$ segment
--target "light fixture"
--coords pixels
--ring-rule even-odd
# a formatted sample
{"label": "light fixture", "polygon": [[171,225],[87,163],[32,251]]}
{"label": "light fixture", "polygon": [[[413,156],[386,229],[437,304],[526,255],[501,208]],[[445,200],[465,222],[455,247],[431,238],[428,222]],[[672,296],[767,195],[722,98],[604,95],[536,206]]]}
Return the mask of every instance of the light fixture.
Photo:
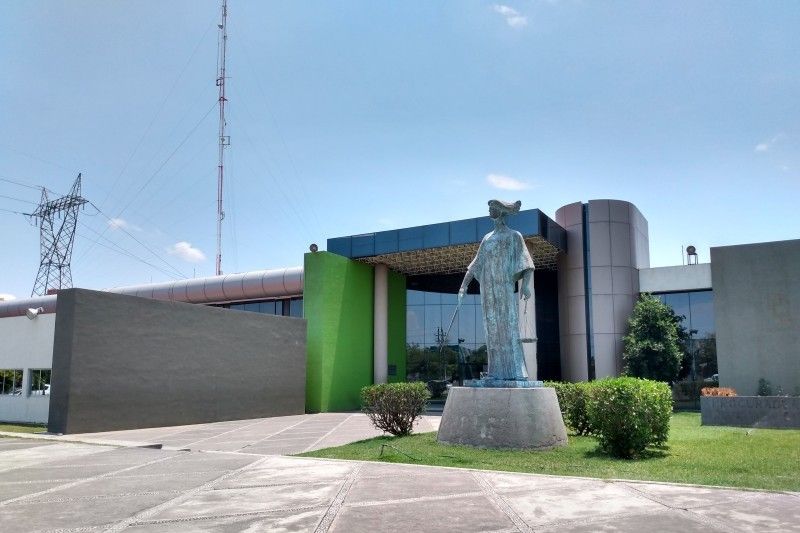
{"label": "light fixture", "polygon": [[26,312],[26,315],[28,319],[33,320],[41,313],[45,311],[43,307],[39,307],[37,308],[28,308]]}
{"label": "light fixture", "polygon": [[309,247],[309,248],[312,253],[316,253],[318,251],[318,247],[316,243],[312,243]]}

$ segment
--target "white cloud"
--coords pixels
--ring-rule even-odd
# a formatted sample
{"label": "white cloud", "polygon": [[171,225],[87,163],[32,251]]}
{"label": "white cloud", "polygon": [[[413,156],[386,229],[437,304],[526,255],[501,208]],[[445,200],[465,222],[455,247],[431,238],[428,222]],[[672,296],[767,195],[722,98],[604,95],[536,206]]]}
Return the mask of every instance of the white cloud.
{"label": "white cloud", "polygon": [[530,184],[508,176],[497,174],[489,174],[486,179],[489,184],[498,189],[516,191],[523,190],[531,188]]}
{"label": "white cloud", "polygon": [[757,144],[754,150],[756,152],[766,152],[772,149],[776,143],[782,141],[785,137],[784,133],[779,133],[774,136],[768,140]]}
{"label": "white cloud", "polygon": [[187,262],[196,263],[204,261],[206,258],[205,254],[200,249],[193,247],[189,242],[181,241],[176,243],[167,249],[168,253],[171,255],[177,256]]}
{"label": "white cloud", "polygon": [[0,301],[6,301],[15,300],[16,296],[6,293],[0,293]]}
{"label": "white cloud", "polygon": [[141,231],[141,228],[137,226],[130,223],[124,219],[120,218],[110,218],[107,223],[110,229],[115,230],[130,230]]}
{"label": "white cloud", "polygon": [[528,21],[526,16],[524,16],[514,9],[506,5],[498,4],[493,4],[493,10],[505,18],[507,24],[511,27],[517,29],[521,28],[527,25]]}

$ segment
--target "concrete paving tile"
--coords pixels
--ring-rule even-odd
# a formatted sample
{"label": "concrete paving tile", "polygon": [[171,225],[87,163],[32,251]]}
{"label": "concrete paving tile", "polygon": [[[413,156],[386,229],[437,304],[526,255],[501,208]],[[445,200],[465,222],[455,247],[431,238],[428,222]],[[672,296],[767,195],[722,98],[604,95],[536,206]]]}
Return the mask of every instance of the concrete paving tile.
{"label": "concrete paving tile", "polygon": [[412,475],[369,477],[359,477],[354,483],[350,489],[345,500],[345,504],[413,498],[428,496],[439,496],[481,492],[481,488],[470,473],[466,471],[462,472],[449,470],[427,469],[415,471]]}
{"label": "concrete paving tile", "polygon": [[551,488],[571,488],[574,490],[582,490],[588,488],[601,488],[608,484],[602,480],[598,480],[564,477],[531,475],[507,473],[481,473],[485,480],[497,491],[501,493],[510,491],[531,490],[545,490]]}
{"label": "concrete paving tile", "polygon": [[514,526],[512,521],[482,496],[472,496],[448,499],[421,499],[417,501],[358,507],[343,506],[332,523],[330,531],[345,533],[388,531],[423,531],[427,533],[476,532],[506,531]]}
{"label": "concrete paving tile", "polygon": [[41,498],[44,499],[76,498],[156,491],[188,490],[220,477],[221,471],[192,473],[174,476],[114,476],[84,483],[76,486],[54,491]]}
{"label": "concrete paving tile", "polygon": [[177,533],[202,532],[229,533],[255,533],[259,532],[284,533],[306,531],[313,531],[327,509],[322,507],[313,510],[283,513],[276,513],[265,516],[230,517],[214,519],[205,519],[156,523],[147,523],[135,525],[126,529],[125,533]]}
{"label": "concrete paving tile", "polygon": [[653,498],[657,501],[672,508],[683,509],[728,503],[732,503],[740,500],[757,497],[759,493],[742,491],[701,487],[691,487],[675,485],[638,483],[629,483],[628,486],[634,490],[640,491]]}
{"label": "concrete paving tile", "polygon": [[153,474],[162,474],[216,471],[234,470],[256,461],[257,457],[233,454],[192,452],[183,452],[173,458],[166,461],[136,469],[126,474],[130,476]]}
{"label": "concrete paving tile", "polygon": [[797,498],[789,494],[769,493],[761,493],[752,499],[738,502],[732,505],[724,504],[692,509],[691,512],[704,517],[711,518],[728,525],[736,531],[751,532],[777,531],[788,532],[800,532],[800,506]]}
{"label": "concrete paving tile", "polygon": [[555,524],[551,527],[537,528],[536,531],[546,533],[554,532],[577,533],[612,532],[634,532],[651,531],[661,533],[684,533],[701,532],[705,533],[719,531],[713,526],[693,519],[680,511],[670,511],[666,512],[641,514],[626,516],[617,516],[597,521],[579,521]]}
{"label": "concrete paving tile", "polygon": [[53,461],[71,459],[82,456],[102,453],[108,449],[104,447],[84,444],[64,443],[54,443],[47,445],[4,451],[0,452],[0,472],[21,467],[40,465],[44,463]]}
{"label": "concrete paving tile", "polygon": [[199,493],[188,500],[163,510],[150,518],[154,520],[161,519],[190,518],[265,511],[298,509],[328,505],[336,495],[342,483],[334,483],[329,485],[291,485],[237,489],[212,490]]}
{"label": "concrete paving tile", "polygon": [[629,514],[655,512],[665,509],[662,505],[638,496],[622,487],[618,487],[606,482],[605,486],[576,489],[574,485],[568,485],[562,488],[545,490],[531,490],[523,492],[503,492],[502,497],[528,525],[535,528],[536,525],[566,520],[598,518],[620,514]]}
{"label": "concrete paving tile", "polygon": [[269,456],[290,455],[303,452],[305,448],[301,447],[273,446],[255,447],[249,447],[238,450],[244,453]]}
{"label": "concrete paving tile", "polygon": [[279,457],[273,457],[253,468],[247,469],[233,477],[227,479],[218,484],[215,488],[230,488],[261,485],[272,485],[294,483],[333,483],[339,481],[344,481],[347,476],[357,466],[352,463],[335,463]]}
{"label": "concrete paving tile", "polygon": [[35,531],[58,528],[63,529],[104,525],[121,520],[175,497],[172,492],[158,495],[144,495],[121,498],[103,498],[92,500],[79,500],[58,502],[10,504],[3,507],[0,516],[0,531]]}
{"label": "concrete paving tile", "polygon": [[151,461],[155,459],[169,455],[172,456],[179,455],[181,452],[157,449],[145,448],[119,448],[105,447],[103,452],[96,455],[83,457],[70,460],[68,464],[94,464],[98,463],[131,465]]}
{"label": "concrete paving tile", "polygon": [[125,466],[115,465],[106,465],[98,466],[86,465],[81,467],[61,467],[57,466],[49,467],[23,468],[6,471],[0,474],[0,480],[5,482],[16,481],[36,481],[59,480],[75,480],[88,478],[125,468]]}
{"label": "concrete paving tile", "polygon": [[0,501],[11,499],[45,490],[53,487],[53,482],[11,483],[0,482]]}
{"label": "concrete paving tile", "polygon": [[34,448],[40,446],[50,445],[54,443],[47,441],[41,441],[27,440],[12,438],[0,438],[0,452],[18,449]]}

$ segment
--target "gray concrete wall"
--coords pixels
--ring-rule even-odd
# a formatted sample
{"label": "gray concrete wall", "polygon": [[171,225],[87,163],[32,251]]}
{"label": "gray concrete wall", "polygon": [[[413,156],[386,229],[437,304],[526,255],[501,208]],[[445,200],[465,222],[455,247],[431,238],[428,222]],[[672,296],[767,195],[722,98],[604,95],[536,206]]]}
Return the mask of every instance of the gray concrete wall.
{"label": "gray concrete wall", "polygon": [[732,387],[741,395],[756,395],[759,378],[770,380],[774,393],[779,385],[786,393],[795,393],[800,384],[800,240],[785,241],[711,248],[711,266],[714,301],[718,366],[721,386]]}
{"label": "gray concrete wall", "polygon": [[701,425],[766,428],[785,429],[800,429],[800,397],[758,396],[738,396],[736,397],[701,397]]}
{"label": "gray concrete wall", "polygon": [[639,270],[639,280],[640,292],[652,293],[657,292],[679,292],[712,289],[711,267],[710,263],[701,263],[703,264],[648,268]]}
{"label": "gray concrete wall", "polygon": [[52,394],[48,427],[50,432],[75,433],[187,424],[303,413],[305,405],[306,320],[297,318],[273,316],[78,289],[59,292],[53,354]]}

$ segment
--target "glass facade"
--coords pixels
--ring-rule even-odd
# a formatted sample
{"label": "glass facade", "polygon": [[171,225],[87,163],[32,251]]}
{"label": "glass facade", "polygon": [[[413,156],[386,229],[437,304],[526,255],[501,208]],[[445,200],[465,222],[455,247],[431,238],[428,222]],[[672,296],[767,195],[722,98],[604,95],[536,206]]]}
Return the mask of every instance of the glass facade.
{"label": "glass facade", "polygon": [[[481,372],[486,371],[488,362],[480,294],[466,294],[448,336],[447,331],[458,303],[456,292],[461,283],[462,275],[409,279],[410,288],[407,292],[407,381],[460,381],[464,379],[478,379]],[[558,318],[557,277],[556,271],[538,270],[534,273],[537,339],[537,380],[557,380],[561,378]],[[476,293],[480,286],[474,281],[469,290]]]}
{"label": "glass facade", "polygon": [[303,298],[293,298],[287,299],[269,300],[249,302],[233,303],[220,305],[219,307],[240,311],[244,311],[283,316],[289,316],[303,318]]}
{"label": "glass facade", "polygon": [[713,302],[713,290],[654,294],[660,300],[671,307],[681,319],[681,325],[685,328],[687,336],[685,349],[686,355],[678,380],[673,389],[676,404],[680,407],[699,408],[699,392],[702,387],[716,385],[718,378]]}
{"label": "glass facade", "polygon": [[466,294],[449,334],[447,332],[450,322],[457,307],[457,294],[433,292],[417,290],[407,290],[407,380],[412,381],[421,381],[441,380],[447,381],[477,378],[487,363],[483,317],[479,295]]}

